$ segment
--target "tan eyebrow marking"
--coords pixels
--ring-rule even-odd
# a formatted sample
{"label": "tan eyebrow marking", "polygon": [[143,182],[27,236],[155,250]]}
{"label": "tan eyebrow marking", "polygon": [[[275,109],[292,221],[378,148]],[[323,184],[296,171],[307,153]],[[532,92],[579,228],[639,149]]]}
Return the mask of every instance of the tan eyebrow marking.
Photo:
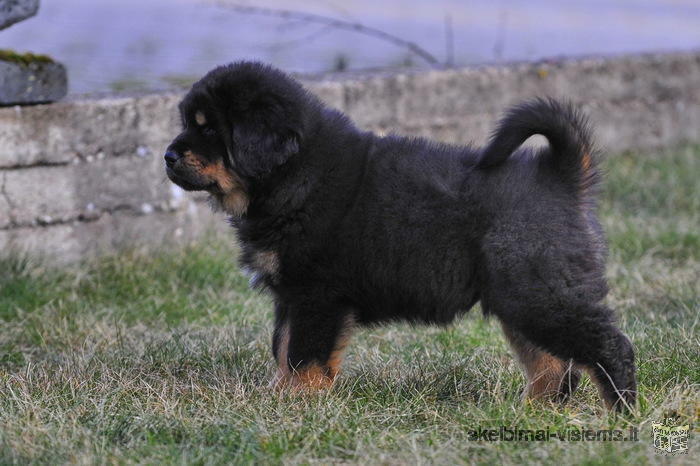
{"label": "tan eyebrow marking", "polygon": [[202,126],[206,124],[206,118],[202,111],[197,111],[195,114],[195,120],[198,125]]}

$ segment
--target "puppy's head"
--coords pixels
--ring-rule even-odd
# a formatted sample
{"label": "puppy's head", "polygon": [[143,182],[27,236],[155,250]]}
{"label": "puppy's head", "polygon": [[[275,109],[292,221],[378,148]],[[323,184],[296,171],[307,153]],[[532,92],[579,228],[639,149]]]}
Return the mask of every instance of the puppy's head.
{"label": "puppy's head", "polygon": [[204,190],[210,192],[230,214],[239,215],[245,213],[253,190],[274,172],[299,153],[310,116],[314,107],[314,101],[296,81],[279,71],[259,63],[242,62],[214,69],[195,84],[179,105],[183,130],[168,147],[165,156],[166,172],[171,181],[187,190]]}

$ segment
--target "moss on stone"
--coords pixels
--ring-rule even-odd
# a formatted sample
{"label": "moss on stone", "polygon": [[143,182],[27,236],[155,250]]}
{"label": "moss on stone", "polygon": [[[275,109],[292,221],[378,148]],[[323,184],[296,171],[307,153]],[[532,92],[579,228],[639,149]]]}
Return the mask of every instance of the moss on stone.
{"label": "moss on stone", "polygon": [[33,63],[53,63],[54,61],[51,57],[42,54],[26,53],[18,53],[12,50],[6,49],[0,49],[0,61],[3,61],[15,63],[27,66]]}

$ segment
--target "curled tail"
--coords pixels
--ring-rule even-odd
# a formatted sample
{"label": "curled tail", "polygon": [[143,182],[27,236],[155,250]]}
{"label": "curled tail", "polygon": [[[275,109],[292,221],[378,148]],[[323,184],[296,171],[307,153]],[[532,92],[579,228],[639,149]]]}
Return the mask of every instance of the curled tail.
{"label": "curled tail", "polygon": [[502,163],[527,139],[533,135],[538,134],[545,136],[549,142],[550,150],[542,154],[541,163],[548,165],[565,180],[580,187],[581,192],[586,192],[596,184],[597,172],[588,124],[585,117],[570,103],[562,103],[550,98],[544,99],[538,98],[516,106],[510,109],[499,123],[487,147],[483,149],[478,165],[479,168],[493,167]]}

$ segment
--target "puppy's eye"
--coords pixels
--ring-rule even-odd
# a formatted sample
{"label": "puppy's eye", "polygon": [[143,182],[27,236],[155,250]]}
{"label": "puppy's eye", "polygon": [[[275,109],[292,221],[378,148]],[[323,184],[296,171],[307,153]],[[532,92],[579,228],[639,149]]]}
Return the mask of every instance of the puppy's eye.
{"label": "puppy's eye", "polygon": [[202,129],[203,134],[206,136],[213,136],[217,135],[216,130],[209,126],[203,126]]}

